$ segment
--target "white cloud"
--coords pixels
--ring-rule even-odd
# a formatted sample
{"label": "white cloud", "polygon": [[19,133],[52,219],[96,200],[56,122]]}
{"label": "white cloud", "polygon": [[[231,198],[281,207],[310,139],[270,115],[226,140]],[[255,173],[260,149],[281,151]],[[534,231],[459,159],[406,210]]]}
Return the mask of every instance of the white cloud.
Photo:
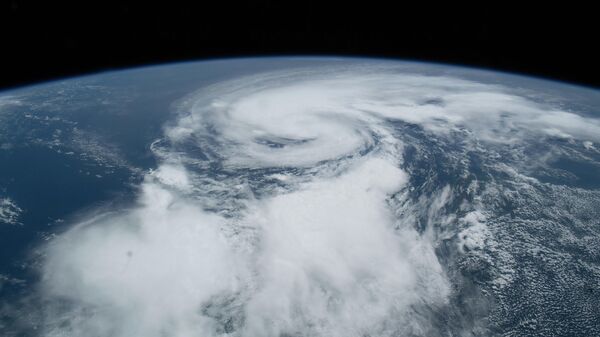
{"label": "white cloud", "polygon": [[189,180],[188,174],[184,168],[179,165],[175,164],[162,164],[157,170],[152,172],[151,175],[157,178],[161,183],[165,185],[174,187],[184,191],[189,191],[192,187]]}
{"label": "white cloud", "polygon": [[[354,164],[352,169],[337,178],[312,181],[289,193],[253,201],[242,219],[232,220],[205,212],[192,202],[149,179],[143,184],[139,207],[122,213],[104,216],[74,228],[52,242],[47,251],[43,285],[44,297],[72,300],[75,306],[68,316],[74,333],[119,336],[159,336],[163,330],[174,336],[217,335],[219,322],[213,317],[202,313],[202,308],[229,298],[239,309],[245,323],[238,332],[243,336],[274,336],[295,331],[313,335],[353,335],[377,330],[386,325],[390,332],[404,330],[411,305],[423,303],[436,304],[444,302],[449,290],[447,282],[431,246],[413,230],[395,231],[393,214],[387,205],[385,198],[405,184],[407,177],[393,162],[378,158],[367,158]],[[233,220],[257,233],[258,241],[239,241],[240,237],[228,237],[222,229],[232,225]],[[63,333],[64,325],[49,331],[49,335]],[[81,318],[81,307],[94,314],[90,317]],[[232,313],[220,312],[224,317]]]}
{"label": "white cloud", "polygon": [[23,210],[10,198],[0,198],[0,223],[15,224],[19,224],[18,219]]}
{"label": "white cloud", "polygon": [[583,144],[584,148],[588,150],[592,150],[595,149],[594,143],[590,141],[584,141]]}
{"label": "white cloud", "polygon": [[[261,203],[261,209],[255,216],[263,234],[262,243],[257,262],[260,279],[257,293],[251,297],[246,310],[247,324],[245,331],[248,336],[277,336],[299,330],[302,335],[323,335],[350,336],[367,334],[380,329],[384,325],[402,332],[402,326],[407,324],[405,312],[423,296],[432,302],[443,301],[448,291],[446,281],[435,259],[430,266],[418,265],[423,259],[419,236],[412,232],[398,233],[393,230],[395,220],[385,201],[387,194],[398,189],[406,182],[405,174],[389,162],[379,159],[370,159],[341,177],[309,184],[297,192],[273,197]],[[415,290],[424,280],[418,277],[418,268],[427,268],[425,273],[431,277],[428,289],[444,290],[437,293],[423,293]]]}
{"label": "white cloud", "polygon": [[[165,189],[153,183],[144,183],[140,207],[121,214],[108,216],[83,226],[76,227],[52,242],[48,249],[48,258],[44,268],[44,296],[63,298],[74,302],[77,307],[89,308],[95,314],[83,320],[77,316],[79,312],[74,309],[71,323],[78,322],[74,327],[75,335],[148,336],[160,336],[165,330],[172,336],[208,335],[212,328],[213,320],[199,314],[202,304],[218,296],[230,296],[243,288],[244,268],[243,259],[234,252],[220,230],[224,223],[222,218],[205,212],[176,197]],[[63,328],[59,326],[56,331],[49,331],[49,335],[60,334]]]}
{"label": "white cloud", "polygon": [[459,249],[464,252],[466,250],[471,251],[476,250],[480,250],[485,248],[486,241],[491,234],[485,223],[485,215],[478,211],[473,211],[466,214],[460,221],[467,227],[458,234],[459,240]]}

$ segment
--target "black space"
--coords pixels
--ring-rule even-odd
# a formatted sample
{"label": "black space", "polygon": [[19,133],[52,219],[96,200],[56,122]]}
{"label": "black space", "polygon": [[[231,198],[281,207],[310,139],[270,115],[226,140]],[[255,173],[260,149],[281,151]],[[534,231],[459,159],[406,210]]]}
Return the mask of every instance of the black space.
{"label": "black space", "polygon": [[227,1],[197,2],[193,5],[163,1],[158,4],[125,1],[117,3],[82,1],[71,3],[59,3],[51,1],[12,1],[2,1],[0,9],[0,89],[62,77],[141,65],[209,58],[262,55],[321,54],[386,57],[467,65],[528,74],[598,87],[600,83],[598,35],[600,31],[595,9],[579,7],[565,7],[564,3],[541,3],[539,7],[486,2],[468,6],[446,5],[442,7],[434,3],[424,3],[417,6],[402,3],[367,1],[355,2],[295,1]]}

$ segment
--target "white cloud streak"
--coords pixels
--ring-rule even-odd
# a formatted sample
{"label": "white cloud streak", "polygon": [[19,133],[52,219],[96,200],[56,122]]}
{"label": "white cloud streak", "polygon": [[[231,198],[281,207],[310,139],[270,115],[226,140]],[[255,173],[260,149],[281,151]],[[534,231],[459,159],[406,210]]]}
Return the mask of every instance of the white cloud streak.
{"label": "white cloud streak", "polygon": [[13,224],[17,224],[19,223],[18,219],[23,210],[10,198],[0,198],[0,223]]}

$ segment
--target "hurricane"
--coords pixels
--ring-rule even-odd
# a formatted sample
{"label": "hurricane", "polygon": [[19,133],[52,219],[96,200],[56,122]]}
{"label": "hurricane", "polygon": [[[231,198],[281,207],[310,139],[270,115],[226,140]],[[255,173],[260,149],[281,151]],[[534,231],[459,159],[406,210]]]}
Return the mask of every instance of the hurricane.
{"label": "hurricane", "polygon": [[[199,87],[171,102],[160,136],[147,145],[157,165],[141,174],[133,205],[112,205],[83,214],[55,238],[40,246],[42,254],[34,301],[45,322],[40,328],[45,336],[480,336],[510,330],[549,327],[565,314],[564,310],[545,311],[544,306],[563,298],[579,310],[581,317],[597,317],[595,297],[569,290],[571,284],[588,284],[585,274],[598,278],[598,225],[599,189],[581,186],[573,162],[599,163],[600,118],[571,109],[535,90],[482,81],[454,74],[413,72],[387,64],[362,64],[358,66],[297,67],[236,76]],[[599,331],[597,323],[590,323],[585,331]],[[571,166],[557,167],[566,160]]]}

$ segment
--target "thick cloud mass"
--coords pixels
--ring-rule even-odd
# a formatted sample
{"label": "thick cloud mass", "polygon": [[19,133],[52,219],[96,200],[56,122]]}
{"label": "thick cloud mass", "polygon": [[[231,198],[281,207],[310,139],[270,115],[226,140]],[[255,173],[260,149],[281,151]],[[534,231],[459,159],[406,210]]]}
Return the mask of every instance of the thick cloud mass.
{"label": "thick cloud mass", "polygon": [[[506,88],[454,78],[428,76],[367,69],[318,72],[302,69],[241,78],[203,88],[174,104],[175,120],[165,127],[165,137],[151,145],[161,164],[148,175],[140,188],[139,205],[133,209],[110,212],[78,224],[48,245],[40,290],[45,299],[62,301],[62,307],[48,309],[47,335],[114,336],[368,336],[433,335],[440,333],[436,314],[448,309],[451,283],[435,252],[445,232],[443,226],[453,219],[453,214],[443,214],[445,205],[453,201],[448,187],[412,201],[408,199],[410,175],[403,168],[405,143],[393,127],[400,122],[415,125],[432,134],[442,135],[457,131],[464,132],[483,144],[508,144],[543,136],[582,137],[591,144],[600,138],[600,122],[543,105],[513,93]],[[462,246],[474,249],[485,244],[485,217],[481,211],[463,206],[469,213],[462,221],[468,228]],[[418,226],[417,218],[425,216],[428,226]]]}

